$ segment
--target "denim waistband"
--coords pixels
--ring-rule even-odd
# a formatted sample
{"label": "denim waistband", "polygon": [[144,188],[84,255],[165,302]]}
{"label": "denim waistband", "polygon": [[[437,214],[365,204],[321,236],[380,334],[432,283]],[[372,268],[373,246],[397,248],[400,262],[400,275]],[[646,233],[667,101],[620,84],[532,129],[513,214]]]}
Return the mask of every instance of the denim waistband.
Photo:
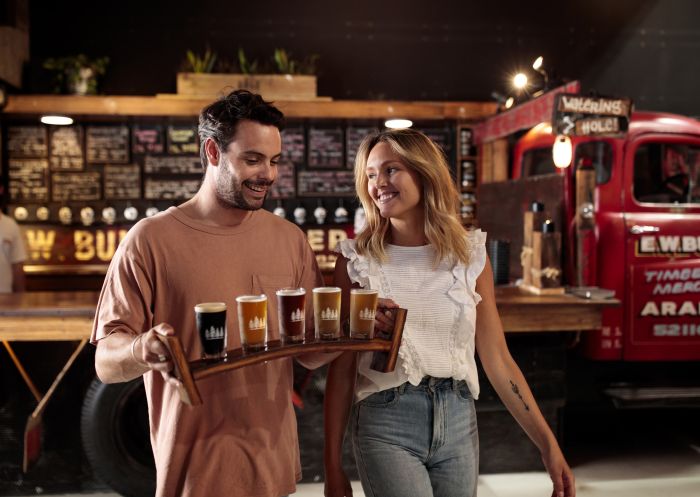
{"label": "denim waistband", "polygon": [[438,390],[446,390],[450,389],[454,390],[458,390],[461,385],[465,384],[465,380],[459,380],[452,378],[441,378],[429,376],[425,376],[418,385],[413,385],[407,381],[398,387],[398,392],[403,393],[407,390],[418,390],[425,391],[429,390],[433,391]]}

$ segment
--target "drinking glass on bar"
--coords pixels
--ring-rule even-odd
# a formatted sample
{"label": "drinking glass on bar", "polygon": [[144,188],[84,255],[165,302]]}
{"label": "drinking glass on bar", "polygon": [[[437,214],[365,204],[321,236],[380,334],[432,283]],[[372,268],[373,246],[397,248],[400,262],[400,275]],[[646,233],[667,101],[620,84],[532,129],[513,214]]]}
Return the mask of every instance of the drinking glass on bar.
{"label": "drinking glass on bar", "polygon": [[226,312],[227,308],[226,303],[218,302],[211,302],[207,303],[201,303],[194,306],[197,327],[203,352],[202,359],[222,359],[226,358],[227,333],[226,316]]}
{"label": "drinking glass on bar", "polygon": [[278,310],[280,337],[283,344],[298,343],[304,343],[305,339],[305,314],[306,310],[305,306],[306,290],[303,288],[284,288],[276,291],[278,303]]}
{"label": "drinking glass on bar", "polygon": [[374,338],[374,327],[378,298],[378,290],[352,288],[350,294],[350,338],[355,339],[370,339]]}
{"label": "drinking glass on bar", "polygon": [[242,349],[244,353],[265,350],[267,345],[267,296],[263,294],[261,295],[244,295],[236,298],[237,304],[239,326]]}
{"label": "drinking glass on bar", "polygon": [[316,339],[325,340],[338,340],[340,335],[341,288],[337,287],[318,287],[313,289],[314,318]]}

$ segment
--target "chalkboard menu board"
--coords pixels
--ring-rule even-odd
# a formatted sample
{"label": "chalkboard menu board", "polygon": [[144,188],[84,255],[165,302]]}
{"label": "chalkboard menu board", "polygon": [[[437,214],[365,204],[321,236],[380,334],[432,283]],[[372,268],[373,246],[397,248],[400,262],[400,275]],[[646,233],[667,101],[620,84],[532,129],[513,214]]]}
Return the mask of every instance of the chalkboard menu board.
{"label": "chalkboard menu board", "polygon": [[324,127],[312,126],[309,128],[308,161],[308,167],[315,168],[341,168],[345,166],[343,158],[344,143],[342,127]]}
{"label": "chalkboard menu board", "polygon": [[88,163],[125,163],[129,161],[129,128],[126,126],[87,126],[86,131],[86,154]]}
{"label": "chalkboard menu board", "polygon": [[88,172],[60,172],[52,173],[52,200],[56,202],[73,201],[92,201],[101,199],[101,173],[97,171],[92,171]]}
{"label": "chalkboard menu board", "polygon": [[188,154],[199,154],[197,127],[184,125],[169,125],[167,129],[168,153],[173,155]]}
{"label": "chalkboard menu board", "polygon": [[13,202],[41,202],[48,201],[48,163],[47,159],[23,160],[10,159],[8,162],[9,190],[10,197]]}
{"label": "chalkboard menu board", "polygon": [[49,128],[50,158],[50,166],[52,170],[79,170],[83,169],[84,163],[83,150],[82,152],[83,135],[82,128],[78,126],[56,126]]}
{"label": "chalkboard menu board", "polygon": [[352,171],[300,171],[298,174],[298,196],[355,196],[354,179],[354,175]]}
{"label": "chalkboard menu board", "polygon": [[146,156],[144,160],[144,174],[200,174],[203,172],[200,156]]}
{"label": "chalkboard menu board", "polygon": [[449,163],[452,153],[452,134],[450,129],[446,128],[426,128],[420,130],[438,145],[443,151],[448,162]]}
{"label": "chalkboard menu board", "polygon": [[277,166],[278,174],[277,178],[270,191],[271,198],[276,199],[284,199],[294,197],[296,192],[295,187],[295,165],[292,161],[281,159]]}
{"label": "chalkboard menu board", "polygon": [[159,125],[141,125],[137,124],[132,127],[132,154],[162,154],[164,151],[164,143],[163,126]]}
{"label": "chalkboard menu board", "polygon": [[303,164],[305,160],[305,146],[304,127],[293,127],[291,128],[287,128],[281,133],[282,139],[282,158],[298,165]]}
{"label": "chalkboard menu board", "polygon": [[199,188],[200,184],[200,179],[166,179],[146,178],[144,182],[144,197],[150,200],[173,199],[188,199],[195,195]]}
{"label": "chalkboard menu board", "polygon": [[43,126],[9,126],[8,131],[7,145],[8,155],[11,158],[46,158],[48,154],[47,132]]}
{"label": "chalkboard menu board", "polygon": [[358,148],[363,139],[367,136],[377,131],[377,127],[365,126],[361,127],[348,125],[346,129],[346,164],[348,168],[353,168],[354,166]]}
{"label": "chalkboard menu board", "polygon": [[109,200],[134,199],[139,199],[141,195],[140,166],[136,165],[106,165],[104,168],[104,199]]}

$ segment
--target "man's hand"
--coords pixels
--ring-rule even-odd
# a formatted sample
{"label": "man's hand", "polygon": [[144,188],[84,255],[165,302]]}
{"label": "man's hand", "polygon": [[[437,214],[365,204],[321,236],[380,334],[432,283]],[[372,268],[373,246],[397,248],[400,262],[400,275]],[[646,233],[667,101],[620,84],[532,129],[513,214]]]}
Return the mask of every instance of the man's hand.
{"label": "man's hand", "polygon": [[173,368],[173,363],[172,358],[168,349],[158,335],[166,335],[170,336],[174,335],[174,330],[168,323],[160,323],[145,333],[137,336],[132,343],[132,354],[134,359],[138,363],[160,373],[167,382],[177,389],[182,383],[174,377],[170,372]]}

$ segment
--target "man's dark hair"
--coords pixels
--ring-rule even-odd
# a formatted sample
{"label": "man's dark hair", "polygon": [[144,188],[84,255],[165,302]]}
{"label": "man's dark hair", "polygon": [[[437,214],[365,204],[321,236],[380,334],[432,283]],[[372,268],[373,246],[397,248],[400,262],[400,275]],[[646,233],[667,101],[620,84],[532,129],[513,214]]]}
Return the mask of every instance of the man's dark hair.
{"label": "man's dark hair", "polygon": [[281,131],[284,126],[284,114],[270,103],[263,100],[262,96],[246,90],[235,90],[203,109],[200,114],[198,131],[200,142],[200,156],[205,173],[208,164],[205,149],[206,140],[210,138],[214,140],[221,152],[226,151],[229,145],[234,139],[238,124],[242,120],[250,120],[265,125],[275,126]]}

